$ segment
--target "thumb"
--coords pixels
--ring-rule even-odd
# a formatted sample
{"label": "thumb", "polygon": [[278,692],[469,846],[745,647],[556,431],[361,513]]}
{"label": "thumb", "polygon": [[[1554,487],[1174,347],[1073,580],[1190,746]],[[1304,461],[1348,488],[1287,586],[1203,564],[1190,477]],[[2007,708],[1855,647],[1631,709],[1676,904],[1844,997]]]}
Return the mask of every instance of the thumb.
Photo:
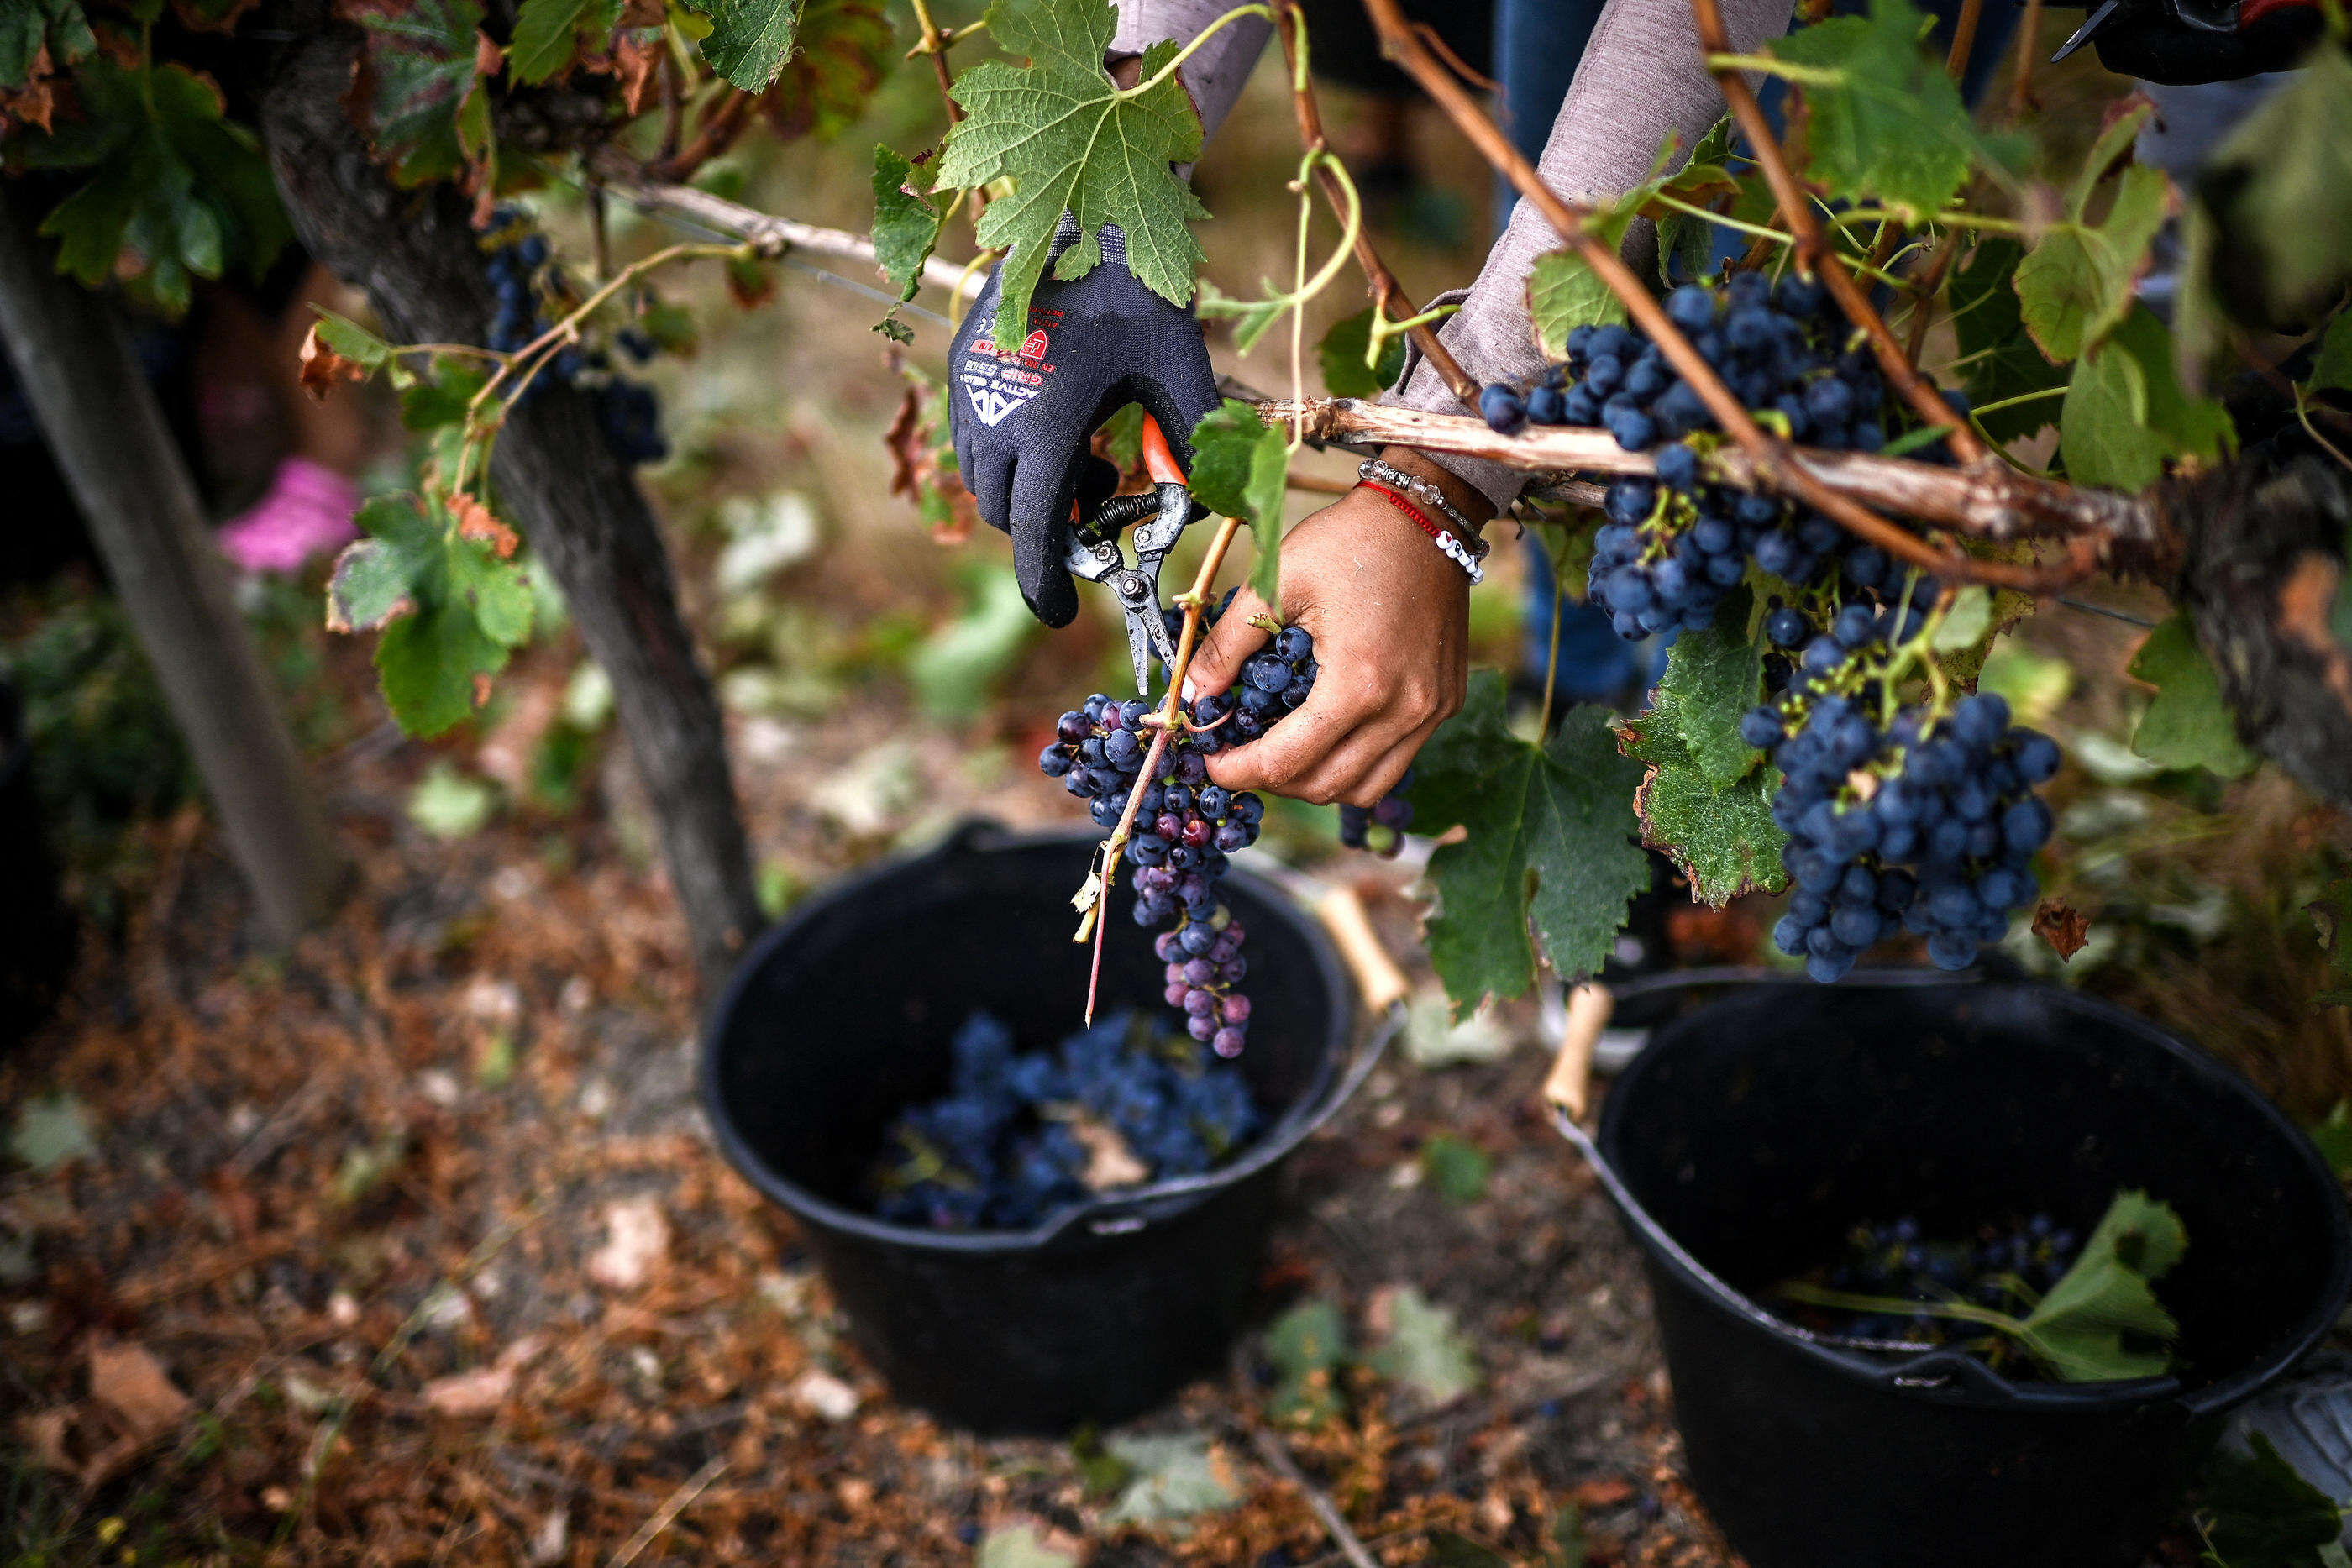
{"label": "thumb", "polygon": [[1269,641],[1270,634],[1253,622],[1254,618],[1270,613],[1267,605],[1244,585],[1214,626],[1206,628],[1186,674],[1194,696],[1224,691],[1232,683],[1244,662]]}
{"label": "thumb", "polygon": [[1068,516],[1076,487],[1075,470],[1055,468],[1041,452],[1015,460],[1009,500],[1016,580],[1031,611],[1043,624],[1055,629],[1071,623],[1079,608],[1075,585],[1066,567],[1070,532]]}

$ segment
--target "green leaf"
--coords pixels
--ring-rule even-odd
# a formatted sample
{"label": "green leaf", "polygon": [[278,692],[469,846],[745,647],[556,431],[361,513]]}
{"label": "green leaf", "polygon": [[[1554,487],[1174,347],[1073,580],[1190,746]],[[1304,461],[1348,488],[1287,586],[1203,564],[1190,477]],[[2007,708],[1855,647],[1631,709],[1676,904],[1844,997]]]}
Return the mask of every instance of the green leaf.
{"label": "green leaf", "polygon": [[91,1134],[84,1105],[71,1092],[62,1091],[26,1101],[18,1112],[9,1133],[9,1153],[37,1174],[47,1175],[73,1160],[97,1154],[97,1145]]}
{"label": "green leaf", "polygon": [[1432,1532],[1428,1538],[1429,1552],[1426,1561],[1435,1568],[1515,1568],[1511,1559],[1467,1537],[1451,1531],[1440,1530]]}
{"label": "green leaf", "polygon": [[[1171,167],[1198,157],[1202,125],[1173,73],[1131,96],[1114,87],[1101,63],[1118,18],[1106,0],[992,0],[984,19],[996,44],[1009,54],[1029,56],[1026,67],[992,60],[961,74],[952,91],[968,116],[950,130],[934,190],[957,190],[1009,178],[1013,194],[991,204],[975,234],[980,246],[1013,247],[1000,268],[1001,294],[994,331],[1001,341],[1019,341],[1025,333],[1029,302],[1062,212],[1074,213],[1083,236],[1055,267],[1058,279],[1079,277],[1101,257],[1093,235],[1105,222],[1122,227],[1129,269],[1145,286],[1180,306],[1190,301],[1202,251],[1185,224],[1208,214]],[[1175,56],[1176,45],[1163,41],[1146,50],[1140,64],[1143,81],[1151,79]]]}
{"label": "green leaf", "polygon": [[1268,607],[1279,607],[1278,561],[1286,494],[1288,448],[1282,430],[1261,423],[1252,404],[1228,398],[1222,406],[1202,417],[1192,433],[1194,458],[1190,482],[1195,497],[1215,513],[1244,519],[1252,526],[1255,553],[1249,587]]}
{"label": "green leaf", "polygon": [[1949,203],[1966,180],[1981,146],[1955,82],[1921,47],[1929,19],[1904,0],[1872,0],[1868,16],[1837,16],[1808,26],[1766,46],[1771,56],[1800,68],[1789,74],[1801,88],[1808,109],[1808,171],[1832,199],[1875,199],[1918,225]]}
{"label": "green leaf", "polygon": [[2027,1346],[2065,1381],[2099,1381],[2158,1375],[2171,1364],[2168,1350],[2142,1348],[2126,1338],[2168,1345],[2178,1336],[2178,1323],[2157,1299],[2150,1285],[2177,1264],[2189,1244],[2184,1227],[2170,1207],[2137,1191],[2119,1191],[2074,1262],[2022,1323]]}
{"label": "green leaf", "polygon": [[483,17],[478,0],[417,0],[396,14],[369,13],[361,17],[368,37],[368,79],[375,90],[368,108],[376,151],[389,161],[395,182],[409,186],[458,175],[468,161],[459,135],[458,118],[467,100],[478,98],[478,37]]}
{"label": "green leaf", "polygon": [[[416,434],[461,424],[467,416],[468,406],[486,381],[485,373],[473,364],[444,355],[434,360],[429,379],[422,380],[404,390],[400,398],[403,426]],[[322,326],[321,338],[327,338],[327,329]]]}
{"label": "green leaf", "polygon": [[2352,311],[2338,313],[2329,324],[2315,359],[2312,373],[2305,385],[2313,392],[2324,390],[2352,390]]}
{"label": "green leaf", "polygon": [[1349,1355],[1346,1324],[1337,1306],[1326,1300],[1309,1298],[1284,1313],[1267,1331],[1263,1349],[1279,1377],[1266,1402],[1267,1416],[1277,1422],[1317,1426],[1339,1413],[1339,1403],[1333,1378]]}
{"label": "green leaf", "polygon": [[1017,580],[1001,570],[971,573],[970,584],[971,601],[962,614],[930,635],[908,658],[907,672],[924,713],[943,722],[983,710],[999,678],[1008,672],[1039,627],[1024,601]]}
{"label": "green leaf", "polygon": [[[1982,408],[2067,384],[2067,368],[2053,363],[2024,329],[2021,303],[2011,281],[2025,251],[2018,241],[2005,236],[1979,238],[1955,276],[1948,295],[1952,323],[1965,371],[1964,388],[1973,406]],[[2003,444],[2033,434],[2057,417],[2057,401],[2042,397],[1977,416],[1990,439]]]}
{"label": "green leaf", "polygon": [[1428,873],[1439,901],[1426,925],[1432,962],[1457,1006],[1474,1006],[1489,994],[1517,998],[1533,980],[1537,953],[1529,920],[1552,966],[1563,977],[1593,973],[1608,955],[1632,897],[1648,885],[1648,861],[1633,839],[1637,827],[1631,802],[1643,768],[1620,756],[1605,715],[1598,707],[1578,706],[1565,715],[1549,745],[1539,747],[1513,734],[1507,722],[1504,682],[1496,671],[1474,671],[1465,707],[1434,734],[1423,750],[1411,792],[1418,830],[1439,835],[1458,825],[1467,835],[1433,852]]}
{"label": "green leaf", "polygon": [[768,123],[779,137],[788,141],[806,134],[827,140],[856,123],[898,57],[896,35],[878,0],[804,0],[794,52],[762,102]]}
{"label": "green leaf", "polygon": [[1262,278],[1262,296],[1244,298],[1227,295],[1205,279],[1199,284],[1197,312],[1202,319],[1236,320],[1234,335],[1236,351],[1245,356],[1285,313],[1290,303],[1272,279]]}
{"label": "green leaf", "polygon": [[2146,307],[2135,307],[2105,343],[2077,361],[2060,414],[2062,446],[2069,476],[2074,482],[2142,490],[2161,478],[2167,458],[2214,462],[2233,444],[2233,433],[2226,412],[2216,400],[2190,395],[2177,380],[2169,332]]}
{"label": "green leaf", "polygon": [[1104,1448],[1135,1473],[1117,1501],[1104,1515],[1105,1525],[1143,1523],[1184,1518],[1233,1506],[1243,1498],[1230,1465],[1203,1435],[1183,1433],[1161,1436],[1112,1435]]}
{"label": "green leaf", "polygon": [[456,841],[474,835],[488,822],[496,804],[496,790],[486,781],[461,772],[451,763],[445,758],[436,762],[411,793],[405,810],[411,821],[433,837]]}
{"label": "green leaf", "polygon": [[333,631],[379,631],[375,660],[385,697],[403,727],[414,735],[435,735],[471,715],[478,703],[479,683],[504,667],[512,649],[528,639],[535,601],[529,580],[514,563],[499,558],[493,545],[463,537],[454,518],[412,494],[375,497],[354,517],[367,537],[345,549],[330,583],[328,623]]}
{"label": "green leaf", "polygon": [[545,82],[563,72],[576,60],[604,52],[621,13],[621,0],[522,0],[505,58],[509,76],[527,85]]}
{"label": "green leaf", "polygon": [[2352,1099],[2339,1099],[2326,1117],[2306,1126],[2305,1131],[2338,1178],[2352,1173]]}
{"label": "green leaf", "polygon": [[1577,326],[1622,321],[1627,318],[1624,306],[1574,250],[1560,249],[1540,255],[1532,266],[1527,286],[1528,311],[1539,346],[1549,359],[1565,358],[1567,335]]}
{"label": "green leaf", "polygon": [[692,6],[710,19],[712,31],[701,41],[701,53],[716,72],[738,89],[751,92],[764,92],[776,79],[793,55],[803,0],[705,0]]}
{"label": "green leaf", "polygon": [[1423,1173],[1433,1189],[1447,1201],[1460,1206],[1474,1201],[1485,1194],[1491,1173],[1491,1159],[1482,1149],[1454,1134],[1440,1133],[1424,1143],[1419,1157]]}
{"label": "green leaf", "polygon": [[2214,1448],[2204,1476],[2205,1504],[2200,1522],[2208,1547],[2202,1561],[2218,1568],[2322,1568],[2328,1559],[2324,1551],[2339,1541],[2345,1520],[2336,1503],[2287,1463],[2268,1436],[2257,1430],[2247,1435],[2248,1453],[2225,1443]]}
{"label": "green leaf", "polygon": [[0,13],[0,89],[20,89],[27,84],[36,60],[46,47],[52,68],[61,68],[91,55],[97,44],[79,0],[19,0]]}
{"label": "green leaf", "polygon": [[1077,1568],[1081,1559],[1077,1552],[1062,1549],[1033,1525],[1025,1522],[994,1527],[978,1542],[974,1568]]}
{"label": "green leaf", "polygon": [[94,287],[121,277],[127,259],[139,291],[174,315],[187,306],[192,277],[218,277],[232,260],[257,277],[291,235],[259,145],[247,131],[225,120],[221,93],[209,80],[174,63],[127,70],[100,54],[89,58],[75,78],[85,118],[54,135],[26,137],[11,152],[29,170],[89,170],[89,178],[49,212],[39,232],[59,240],[58,269]]}
{"label": "green leaf", "polygon": [[1955,653],[1972,650],[1986,638],[1992,626],[1994,611],[1992,597],[1983,586],[1971,584],[1958,589],[1928,644],[1933,652]]}
{"label": "green leaf", "polygon": [[2191,226],[2212,248],[2184,277],[2184,287],[2194,299],[2216,292],[2231,316],[2264,329],[2311,323],[2336,298],[2352,269],[2352,56],[2340,47],[2317,47],[2307,52],[2294,78],[2248,116],[2197,174],[2196,206],[2202,223]]}
{"label": "green leaf", "polygon": [[1333,397],[1375,399],[1402,375],[1407,350],[1402,335],[1387,338],[1376,364],[1368,359],[1375,308],[1370,307],[1334,322],[1317,350],[1326,390]]}
{"label": "green leaf", "polygon": [[912,300],[920,285],[923,270],[940,232],[942,214],[916,189],[916,164],[887,145],[877,145],[875,151],[872,187],[876,206],[872,234],[879,267],[898,289],[900,301]]}
{"label": "green leaf", "polygon": [[1761,754],[1738,737],[1739,720],[1757,704],[1761,691],[1762,658],[1760,643],[1748,633],[1752,597],[1744,586],[1727,595],[1709,627],[1679,636],[1669,653],[1658,695],[1673,703],[1682,737],[1695,764],[1711,785],[1726,787],[1746,776],[1761,758]]}
{"label": "green leaf", "polygon": [[2070,218],[2081,222],[2096,187],[2111,166],[2131,148],[2140,130],[2155,111],[2152,104],[2143,101],[2116,118],[2102,131],[2069,188],[2065,209]]}
{"label": "green leaf", "polygon": [[2198,643],[2186,614],[2175,614],[2150,632],[2132,659],[2127,673],[2159,688],[2140,719],[2132,739],[2133,751],[2165,768],[2203,767],[2225,778],[2241,777],[2257,766],[2259,758],[2240,741],[2221,695],[2218,674]]}
{"label": "green leaf", "polygon": [[2131,307],[2137,277],[2146,264],[2149,247],[2168,213],[2168,198],[2166,176],[2149,166],[2135,165],[2124,172],[2105,220],[2095,226],[2076,222],[2053,225],[2017,267],[2014,280],[2026,329],[2053,360],[2072,360],[2105,340]]}
{"label": "green leaf", "polygon": [[355,362],[371,374],[379,371],[391,361],[394,351],[392,344],[358,323],[331,311],[320,309],[317,325],[320,340],[338,354]]}
{"label": "green leaf", "polygon": [[1637,791],[1634,803],[1645,841],[1664,852],[1691,883],[1694,895],[1715,908],[1750,890],[1779,891],[1787,882],[1779,859],[1787,836],[1770,816],[1770,800],[1780,784],[1780,773],[1769,765],[1756,768],[1728,786],[1716,784],[1694,759],[1685,731],[1681,700],[1662,685],[1650,712],[1632,722],[1626,755],[1649,765],[1649,772]]}
{"label": "green leaf", "polygon": [[1387,1339],[1366,1356],[1366,1363],[1385,1378],[1414,1393],[1424,1406],[1441,1406],[1469,1392],[1478,1382],[1474,1346],[1456,1328],[1454,1312],[1430,1302],[1411,1286],[1399,1286],[1390,1293],[1391,1331]]}

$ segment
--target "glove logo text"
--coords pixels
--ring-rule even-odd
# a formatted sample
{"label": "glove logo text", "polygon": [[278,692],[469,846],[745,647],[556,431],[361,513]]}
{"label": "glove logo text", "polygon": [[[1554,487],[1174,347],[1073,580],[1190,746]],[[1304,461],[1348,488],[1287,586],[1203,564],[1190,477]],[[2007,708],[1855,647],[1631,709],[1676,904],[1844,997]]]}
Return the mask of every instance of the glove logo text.
{"label": "glove logo text", "polygon": [[963,360],[957,377],[965,391],[973,411],[984,424],[993,427],[1042,390],[1045,376],[1013,364],[969,352]]}

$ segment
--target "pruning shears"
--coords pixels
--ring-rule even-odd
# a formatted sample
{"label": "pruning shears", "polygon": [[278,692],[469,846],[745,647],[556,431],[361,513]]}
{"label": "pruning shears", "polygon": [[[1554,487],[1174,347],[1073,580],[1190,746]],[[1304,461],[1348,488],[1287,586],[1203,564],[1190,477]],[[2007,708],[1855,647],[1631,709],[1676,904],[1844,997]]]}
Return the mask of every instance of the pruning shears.
{"label": "pruning shears", "polygon": [[[1066,565],[1073,577],[1109,585],[1119,600],[1139,695],[1150,695],[1150,665],[1155,655],[1172,672],[1177,653],[1168,631],[1158,583],[1161,563],[1195,516],[1200,516],[1182,471],[1157,422],[1147,413],[1141,422],[1141,448],[1146,469],[1154,482],[1153,491],[1110,497],[1089,515],[1075,501]],[[1133,565],[1125,560],[1118,540],[1119,532],[1132,524]]]}
{"label": "pruning shears", "polygon": [[[2053,64],[2064,59],[2122,16],[2140,28],[2151,28],[2179,38],[2185,46],[2200,37],[2219,45],[2224,40],[2242,42],[2249,28],[2274,14],[2310,7],[2314,0],[2104,0],[2050,57]],[[2225,79],[2254,70],[2278,68],[2267,62],[2237,59],[2233,51],[2225,47],[2204,57],[2204,67],[2182,79]]]}

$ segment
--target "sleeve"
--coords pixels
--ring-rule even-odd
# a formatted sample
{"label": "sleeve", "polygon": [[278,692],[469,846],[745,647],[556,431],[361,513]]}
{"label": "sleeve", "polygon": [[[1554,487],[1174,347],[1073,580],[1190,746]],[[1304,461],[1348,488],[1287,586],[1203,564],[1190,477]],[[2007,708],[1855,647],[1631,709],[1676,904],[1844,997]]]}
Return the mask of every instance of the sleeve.
{"label": "sleeve", "polygon": [[[1538,171],[1549,187],[1573,203],[1619,195],[1643,181],[1668,135],[1685,148],[1695,145],[1726,110],[1720,90],[1704,68],[1694,19],[1685,0],[1608,0],[1549,134]],[[1465,370],[1481,382],[1531,380],[1545,367],[1527,316],[1524,287],[1536,257],[1562,245],[1560,237],[1524,197],[1455,313],[1438,335]],[[1789,0],[1722,0],[1726,24],[1737,51],[1749,52],[1785,30],[1792,10]],[[1457,413],[1461,406],[1434,370],[1417,355],[1382,402],[1429,412]],[[1430,458],[1459,475],[1502,509],[1517,497],[1527,476],[1498,463],[1433,453]],[[1628,259],[1642,267],[1654,255],[1655,233],[1647,220],[1636,220],[1624,243]]]}
{"label": "sleeve", "polygon": [[[1271,23],[1255,16],[1229,24],[1184,63],[1181,73],[1203,126],[1203,142],[1214,133],[1238,97],[1273,31]],[[1232,0],[1118,0],[1118,21],[1109,52],[1113,57],[1140,54],[1151,44],[1166,38],[1187,44],[1232,6]]]}

